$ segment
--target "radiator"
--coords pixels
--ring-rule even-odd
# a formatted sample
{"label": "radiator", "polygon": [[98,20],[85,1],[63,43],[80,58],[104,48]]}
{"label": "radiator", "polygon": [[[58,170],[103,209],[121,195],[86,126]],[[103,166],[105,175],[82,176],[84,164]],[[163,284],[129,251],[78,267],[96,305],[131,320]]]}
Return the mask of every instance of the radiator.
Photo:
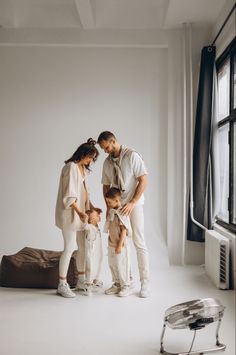
{"label": "radiator", "polygon": [[229,289],[230,283],[230,241],[219,233],[213,230],[209,230],[205,232],[205,267],[206,273],[211,280],[218,289]]}

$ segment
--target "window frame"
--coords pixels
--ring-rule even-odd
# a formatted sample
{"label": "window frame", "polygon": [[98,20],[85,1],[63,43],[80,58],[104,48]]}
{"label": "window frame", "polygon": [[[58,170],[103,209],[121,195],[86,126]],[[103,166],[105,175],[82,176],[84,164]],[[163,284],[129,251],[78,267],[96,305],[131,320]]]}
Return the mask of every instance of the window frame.
{"label": "window frame", "polygon": [[232,232],[236,233],[236,225],[233,221],[233,211],[236,215],[236,211],[234,211],[234,189],[236,189],[236,186],[234,186],[234,169],[236,169],[234,166],[234,153],[235,155],[234,148],[236,142],[234,142],[234,130],[236,130],[236,106],[234,109],[234,73],[236,76],[236,68],[234,64],[234,58],[236,58],[236,36],[216,61],[217,79],[219,71],[228,60],[230,61],[230,83],[229,87],[230,91],[229,106],[229,115],[218,122],[218,128],[219,128],[229,123],[229,135],[228,139],[229,147],[229,191],[228,201],[229,221],[228,223],[216,216],[216,223],[231,231]]}

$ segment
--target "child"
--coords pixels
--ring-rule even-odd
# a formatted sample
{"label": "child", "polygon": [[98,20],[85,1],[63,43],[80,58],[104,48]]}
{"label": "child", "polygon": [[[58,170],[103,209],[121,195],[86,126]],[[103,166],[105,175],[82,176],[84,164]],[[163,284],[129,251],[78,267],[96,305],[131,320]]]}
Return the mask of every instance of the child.
{"label": "child", "polygon": [[105,198],[108,209],[108,214],[107,219],[104,230],[106,233],[109,232],[108,247],[108,259],[109,265],[112,275],[113,284],[110,288],[105,291],[105,294],[110,295],[118,294],[118,296],[123,297],[127,296],[131,294],[130,281],[130,262],[129,247],[127,237],[131,235],[131,230],[129,218],[128,216],[122,215],[120,211],[121,207],[121,193],[119,189],[111,187],[106,193]]}
{"label": "child", "polygon": [[97,291],[103,284],[100,278],[102,259],[102,245],[101,234],[98,225],[101,219],[100,215],[101,211],[100,209],[87,210],[86,213],[88,216],[88,223],[84,223],[85,237],[85,274],[86,278],[85,282],[78,281],[76,289],[80,291],[87,296],[91,296],[93,291]]}

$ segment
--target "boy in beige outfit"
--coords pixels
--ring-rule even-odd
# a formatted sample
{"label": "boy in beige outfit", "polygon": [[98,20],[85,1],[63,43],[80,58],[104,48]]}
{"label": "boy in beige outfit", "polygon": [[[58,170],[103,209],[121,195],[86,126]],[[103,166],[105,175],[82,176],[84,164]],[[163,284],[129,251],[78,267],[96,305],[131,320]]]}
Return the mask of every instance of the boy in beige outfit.
{"label": "boy in beige outfit", "polygon": [[130,263],[129,242],[127,237],[131,235],[131,230],[129,218],[130,217],[122,215],[120,211],[121,207],[121,193],[119,189],[115,188],[110,188],[105,195],[106,202],[109,210],[108,211],[107,219],[104,230],[105,232],[109,232],[108,245],[108,261],[112,276],[113,284],[110,288],[105,291],[105,294],[110,295],[116,294],[120,297],[124,297],[131,294],[130,281]]}

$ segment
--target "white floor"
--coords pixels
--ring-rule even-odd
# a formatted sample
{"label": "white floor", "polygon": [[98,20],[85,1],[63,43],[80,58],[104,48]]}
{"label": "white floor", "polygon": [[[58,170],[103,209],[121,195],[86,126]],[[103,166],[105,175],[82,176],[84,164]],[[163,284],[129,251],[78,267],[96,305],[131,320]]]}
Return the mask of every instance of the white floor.
{"label": "white floor", "polygon": [[[226,307],[220,332],[220,340],[227,345],[224,355],[235,355],[235,291],[218,291],[205,276],[203,268],[198,266],[180,267],[170,267],[161,259],[152,264],[152,296],[147,299],[138,298],[138,281],[133,296],[125,298],[104,295],[103,293],[89,297],[79,295],[74,299],[65,299],[55,295],[55,290],[19,289],[0,288],[0,355],[70,355],[74,354],[87,355],[150,355],[159,354],[160,338],[165,310],[175,304],[194,299],[210,297],[218,298]],[[173,330],[168,328],[166,333],[165,342],[165,348],[172,352],[183,351],[188,351],[192,340],[193,332],[189,330]],[[215,345],[215,334],[216,322],[199,331],[198,330],[194,349]],[[109,278],[108,269],[106,269],[107,279],[105,283],[105,287],[109,286]]]}

